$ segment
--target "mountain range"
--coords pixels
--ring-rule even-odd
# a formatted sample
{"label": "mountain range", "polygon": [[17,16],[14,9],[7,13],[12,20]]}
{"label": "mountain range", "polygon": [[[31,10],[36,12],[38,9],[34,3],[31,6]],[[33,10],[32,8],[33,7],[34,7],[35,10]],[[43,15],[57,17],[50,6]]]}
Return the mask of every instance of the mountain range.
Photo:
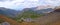
{"label": "mountain range", "polygon": [[54,9],[50,8],[43,9],[37,10],[35,9],[39,9],[37,7],[33,7],[31,8],[26,8],[22,10],[25,11],[33,11],[39,14],[48,13],[54,11]]}
{"label": "mountain range", "polygon": [[11,9],[7,9],[3,7],[0,7],[0,14],[12,17],[13,18],[17,16],[19,12],[20,14],[20,11],[18,11]]}
{"label": "mountain range", "polygon": [[24,12],[29,11],[30,13],[30,11],[34,12],[38,14],[42,14],[47,13],[53,11],[53,9],[51,8],[43,9],[37,10],[36,11],[37,7],[27,8],[25,8],[21,11],[19,11],[15,10],[2,7],[0,7],[0,14],[12,17],[13,18],[17,17],[19,14]]}

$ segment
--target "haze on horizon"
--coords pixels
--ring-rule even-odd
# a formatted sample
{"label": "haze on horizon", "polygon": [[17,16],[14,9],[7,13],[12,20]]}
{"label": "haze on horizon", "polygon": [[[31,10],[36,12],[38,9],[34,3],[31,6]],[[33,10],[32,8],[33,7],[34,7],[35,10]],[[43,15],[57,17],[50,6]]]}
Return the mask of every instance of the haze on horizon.
{"label": "haze on horizon", "polygon": [[21,10],[25,8],[29,8],[38,6],[43,5],[48,5],[59,6],[60,5],[59,1],[60,3],[60,0],[0,0],[0,7],[4,7],[17,10]]}

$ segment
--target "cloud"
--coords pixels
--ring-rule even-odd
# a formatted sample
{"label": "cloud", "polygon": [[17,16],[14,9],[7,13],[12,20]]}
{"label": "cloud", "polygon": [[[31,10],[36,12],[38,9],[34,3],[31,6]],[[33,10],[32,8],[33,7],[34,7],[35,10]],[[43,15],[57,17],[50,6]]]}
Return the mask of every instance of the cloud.
{"label": "cloud", "polygon": [[55,6],[59,5],[58,2],[59,4],[60,0],[46,0],[45,2],[46,4],[55,5]]}
{"label": "cloud", "polygon": [[0,2],[0,7],[5,7],[13,9],[14,8],[18,8],[21,7],[19,8],[31,7],[36,6],[38,1],[34,0],[36,1],[32,0],[33,1],[29,0],[25,1],[26,0],[15,0],[11,2],[8,1],[4,2]]}
{"label": "cloud", "polygon": [[7,1],[5,0],[0,0],[1,1]]}
{"label": "cloud", "polygon": [[0,2],[10,1],[14,1],[12,0],[0,0]]}
{"label": "cloud", "polygon": [[4,7],[12,9],[22,9],[28,7],[28,8],[33,7],[35,7],[41,5],[54,5],[55,6],[60,5],[59,1],[60,3],[60,0],[0,0],[1,1],[6,1],[4,2],[0,2],[0,7]]}

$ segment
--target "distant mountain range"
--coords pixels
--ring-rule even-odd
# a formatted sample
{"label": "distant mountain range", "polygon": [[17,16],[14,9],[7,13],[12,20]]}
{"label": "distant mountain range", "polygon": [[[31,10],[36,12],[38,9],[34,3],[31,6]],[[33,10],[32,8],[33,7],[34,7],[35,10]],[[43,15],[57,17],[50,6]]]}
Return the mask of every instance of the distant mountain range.
{"label": "distant mountain range", "polygon": [[19,12],[20,14],[20,11],[18,11],[11,9],[7,9],[3,7],[0,7],[0,14],[12,17],[13,18],[17,16]]}
{"label": "distant mountain range", "polygon": [[49,13],[53,11],[53,9],[51,8],[46,8],[48,9],[37,10],[36,12],[41,14],[45,13]]}
{"label": "distant mountain range", "polygon": [[36,9],[37,7],[33,8],[26,8],[22,10],[25,11],[33,11],[39,14],[48,13],[54,11],[54,9],[50,8],[43,9],[37,10]]}
{"label": "distant mountain range", "polygon": [[34,12],[38,14],[42,14],[47,13],[53,11],[53,9],[51,8],[44,9],[38,10],[36,10],[37,7],[28,8],[24,8],[22,11],[12,10],[14,9],[9,9],[2,7],[0,7],[0,14],[1,14],[12,17],[13,18],[18,16],[18,14],[28,11],[30,11]]}

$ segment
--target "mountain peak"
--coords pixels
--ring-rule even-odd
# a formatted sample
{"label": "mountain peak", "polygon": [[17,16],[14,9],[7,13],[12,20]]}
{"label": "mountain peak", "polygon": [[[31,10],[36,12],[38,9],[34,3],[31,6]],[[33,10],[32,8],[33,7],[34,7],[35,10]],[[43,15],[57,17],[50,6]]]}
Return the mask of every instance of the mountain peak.
{"label": "mountain peak", "polygon": [[56,12],[60,12],[60,6],[56,6],[58,7],[55,7],[54,11]]}

